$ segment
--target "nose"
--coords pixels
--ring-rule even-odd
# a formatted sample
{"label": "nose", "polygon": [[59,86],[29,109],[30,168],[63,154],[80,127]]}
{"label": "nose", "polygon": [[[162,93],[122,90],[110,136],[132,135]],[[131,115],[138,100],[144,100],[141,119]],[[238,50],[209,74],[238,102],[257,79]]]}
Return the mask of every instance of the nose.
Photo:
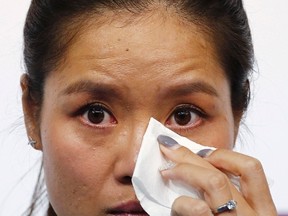
{"label": "nose", "polygon": [[121,146],[118,153],[118,157],[114,168],[114,174],[117,181],[123,184],[132,184],[132,180],[131,182],[132,176],[134,171],[137,158],[141,145],[142,140],[147,127],[149,119],[147,121],[143,122],[138,122],[125,127],[125,132],[122,134],[118,144]]}

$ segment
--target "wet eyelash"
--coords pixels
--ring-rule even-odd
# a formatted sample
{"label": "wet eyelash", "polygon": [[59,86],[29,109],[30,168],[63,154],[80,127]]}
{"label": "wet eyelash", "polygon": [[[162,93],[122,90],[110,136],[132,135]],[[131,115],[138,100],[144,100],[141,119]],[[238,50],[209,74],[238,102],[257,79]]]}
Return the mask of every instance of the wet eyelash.
{"label": "wet eyelash", "polygon": [[112,113],[108,110],[106,106],[98,102],[88,102],[82,106],[81,107],[77,109],[78,110],[71,115],[73,116],[77,116],[82,115],[86,112],[91,108],[96,106],[103,109],[104,110],[108,113],[112,115]]}
{"label": "wet eyelash", "polygon": [[188,109],[193,112],[197,114],[200,117],[206,119],[204,118],[208,118],[208,114],[204,111],[198,107],[190,104],[183,104],[178,106],[173,110],[172,114],[176,114],[174,113],[178,111],[176,110],[183,109]]}

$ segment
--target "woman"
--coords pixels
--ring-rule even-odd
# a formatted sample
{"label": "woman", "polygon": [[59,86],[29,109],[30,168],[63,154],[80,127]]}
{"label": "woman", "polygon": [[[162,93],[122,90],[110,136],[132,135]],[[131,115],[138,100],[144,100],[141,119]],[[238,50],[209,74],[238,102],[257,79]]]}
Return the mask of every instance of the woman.
{"label": "woman", "polygon": [[[201,190],[204,194],[204,200],[181,197],[174,201],[171,212],[172,215],[246,215],[277,215],[261,164],[255,159],[232,151],[237,135],[240,122],[249,102],[249,73],[252,69],[253,61],[253,49],[246,15],[241,0],[212,1],[208,0],[151,1],[119,0],[47,1],[33,0],[28,13],[24,32],[25,46],[24,55],[27,72],[21,79],[21,85],[23,92],[23,105],[27,134],[33,147],[43,152],[43,165],[49,201],[48,215],[68,216],[75,215],[146,215],[136,198],[131,182],[137,154],[150,117],[154,117],[163,124],[181,135],[201,144],[218,148],[212,153],[196,155],[183,147],[177,149],[166,147],[173,143],[161,142],[161,152],[177,166],[161,171],[163,179],[173,179]],[[240,177],[241,189],[240,192],[231,184],[225,173],[230,173]]]}

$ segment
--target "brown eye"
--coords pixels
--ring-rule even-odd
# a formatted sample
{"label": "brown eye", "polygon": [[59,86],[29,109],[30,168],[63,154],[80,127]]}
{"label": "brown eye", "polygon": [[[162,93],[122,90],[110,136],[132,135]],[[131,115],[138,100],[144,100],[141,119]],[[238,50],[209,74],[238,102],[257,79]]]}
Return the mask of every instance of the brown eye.
{"label": "brown eye", "polygon": [[192,127],[196,125],[201,122],[202,119],[205,115],[201,110],[191,105],[183,105],[181,106],[175,108],[175,109],[169,118],[166,122],[166,125],[171,128],[175,128],[175,129],[183,127]]}
{"label": "brown eye", "polygon": [[195,118],[195,114],[191,113],[192,112],[187,109],[180,109],[174,112],[174,119],[177,124],[182,126],[186,125],[190,122],[193,117]]}
{"label": "brown eye", "polygon": [[111,112],[106,109],[103,105],[97,104],[93,104],[95,105],[90,105],[83,114],[83,117],[88,124],[93,125],[104,126],[108,126],[116,123],[116,121],[114,117],[111,113]]}
{"label": "brown eye", "polygon": [[94,107],[90,108],[87,112],[87,117],[90,122],[94,124],[100,124],[105,118],[105,114],[106,114],[104,110],[102,109],[104,108],[98,107]]}

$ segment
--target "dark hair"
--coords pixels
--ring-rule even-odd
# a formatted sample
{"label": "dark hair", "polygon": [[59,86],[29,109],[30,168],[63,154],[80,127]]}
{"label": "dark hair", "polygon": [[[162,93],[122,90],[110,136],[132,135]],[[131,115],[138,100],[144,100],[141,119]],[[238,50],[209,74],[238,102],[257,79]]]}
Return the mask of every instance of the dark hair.
{"label": "dark hair", "polygon": [[[138,15],[142,14],[149,11],[155,0],[32,0],[31,4],[27,17],[24,30],[24,57],[27,73],[29,91],[35,102],[41,105],[43,94],[43,85],[48,74],[61,64],[65,55],[65,51],[86,25],[87,21],[93,17],[101,16],[106,11],[126,11]],[[174,8],[178,16],[199,26],[201,30],[207,33],[213,41],[219,61],[225,72],[230,85],[231,93],[231,102],[234,114],[241,116],[246,110],[250,98],[249,83],[249,73],[253,70],[254,55],[250,31],[246,14],[241,0],[157,0],[167,7]],[[50,211],[54,210],[50,207]]]}

